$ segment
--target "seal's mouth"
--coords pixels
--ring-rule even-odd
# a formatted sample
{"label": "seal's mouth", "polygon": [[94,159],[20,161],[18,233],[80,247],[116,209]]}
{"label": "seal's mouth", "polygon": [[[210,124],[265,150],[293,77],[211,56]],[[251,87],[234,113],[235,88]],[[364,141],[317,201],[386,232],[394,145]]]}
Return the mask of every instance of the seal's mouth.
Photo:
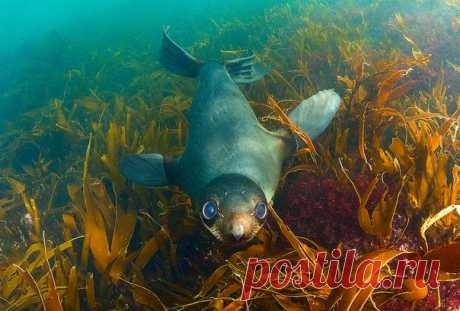
{"label": "seal's mouth", "polygon": [[238,224],[233,224],[232,227],[231,231],[233,238],[237,241],[242,240],[240,239],[244,236],[245,230],[243,224],[237,223]]}
{"label": "seal's mouth", "polygon": [[245,245],[249,242],[254,239],[254,238],[262,227],[264,223],[259,222],[252,215],[246,214],[240,215],[230,218],[230,220],[225,220],[220,223],[209,226],[204,223],[204,225],[216,239],[225,244]]}
{"label": "seal's mouth", "polygon": [[259,223],[252,215],[246,215],[238,215],[238,217],[232,218],[228,221],[224,219],[222,222],[211,225],[206,224],[203,220],[204,227],[218,240],[226,244],[244,245],[253,240],[259,231],[263,227],[263,223]]}
{"label": "seal's mouth", "polygon": [[228,239],[233,240],[236,242],[240,241],[247,240],[253,237],[252,233],[253,231],[253,227],[257,225],[257,222],[254,217],[247,213],[236,213],[231,215],[227,224],[224,224],[223,230]]}

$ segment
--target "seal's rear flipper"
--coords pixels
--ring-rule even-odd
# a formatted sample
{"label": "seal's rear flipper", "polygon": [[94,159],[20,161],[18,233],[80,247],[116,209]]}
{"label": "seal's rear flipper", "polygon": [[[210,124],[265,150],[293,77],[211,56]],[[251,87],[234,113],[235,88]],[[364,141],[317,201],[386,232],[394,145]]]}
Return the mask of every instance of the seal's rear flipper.
{"label": "seal's rear flipper", "polygon": [[175,42],[169,37],[168,31],[168,27],[164,27],[162,43],[160,53],[160,62],[165,68],[174,73],[180,75],[188,77],[197,77],[201,68],[204,63],[193,56]]}
{"label": "seal's rear flipper", "polygon": [[328,126],[338,110],[340,103],[340,96],[332,90],[323,90],[307,99],[302,101],[297,107],[288,114],[290,119],[313,139],[319,136]]}
{"label": "seal's rear flipper", "polygon": [[162,155],[158,154],[144,154],[140,155],[129,155],[122,157],[119,163],[119,167],[121,174],[131,181],[148,187],[166,186],[170,184],[167,173],[166,164]]}
{"label": "seal's rear flipper", "polygon": [[269,70],[261,65],[255,63],[255,54],[252,54],[251,56],[234,59],[226,62],[225,65],[226,68],[233,80],[237,83],[251,83],[261,79],[267,74]]}

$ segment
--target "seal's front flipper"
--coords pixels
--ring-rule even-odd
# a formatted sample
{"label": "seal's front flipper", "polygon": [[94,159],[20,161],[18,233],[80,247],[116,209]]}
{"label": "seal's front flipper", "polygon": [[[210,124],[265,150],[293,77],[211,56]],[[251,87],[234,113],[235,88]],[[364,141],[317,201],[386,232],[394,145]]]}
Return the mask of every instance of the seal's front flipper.
{"label": "seal's front flipper", "polygon": [[256,54],[252,54],[251,56],[234,59],[226,62],[225,65],[226,68],[233,80],[237,83],[251,83],[261,79],[267,74],[269,70],[261,65],[262,64],[255,63]]}
{"label": "seal's front flipper", "polygon": [[165,161],[163,156],[159,154],[143,154],[141,155],[127,155],[121,158],[119,163],[119,167],[121,174],[131,181],[148,187],[154,187],[170,185],[167,169],[168,165]]}
{"label": "seal's front flipper", "polygon": [[290,119],[313,139],[319,136],[328,126],[338,110],[340,103],[340,96],[332,90],[323,90],[307,99],[302,101],[297,107],[288,114]]}
{"label": "seal's front flipper", "polygon": [[165,27],[163,33],[162,45],[160,52],[160,62],[165,68],[174,73],[180,75],[193,78],[198,76],[199,72],[201,68],[204,63],[193,56],[175,42],[170,38],[168,32],[169,28]]}

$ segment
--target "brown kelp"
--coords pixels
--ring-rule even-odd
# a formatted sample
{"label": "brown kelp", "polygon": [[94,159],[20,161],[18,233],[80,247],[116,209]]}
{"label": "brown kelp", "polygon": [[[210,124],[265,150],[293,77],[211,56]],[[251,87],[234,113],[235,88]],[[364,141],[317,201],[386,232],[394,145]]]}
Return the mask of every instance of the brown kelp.
{"label": "brown kelp", "polygon": [[[413,18],[404,5],[389,8],[382,0],[358,7],[345,1],[341,7],[318,1],[276,6],[247,22],[213,20],[213,27],[191,49],[204,55],[220,49],[224,58],[242,53],[242,46],[233,45],[235,33],[245,36],[247,45],[258,47],[257,56],[273,66],[267,79],[242,88],[262,122],[268,127],[282,126],[301,135],[306,144],[286,166],[278,195],[271,210],[271,221],[248,246],[236,249],[219,245],[201,228],[199,219],[187,196],[174,188],[147,189],[128,184],[118,172],[118,158],[125,153],[157,152],[170,156],[180,155],[187,135],[187,110],[191,103],[193,82],[166,74],[151,57],[125,47],[93,51],[85,64],[61,74],[64,87],[62,96],[25,113],[1,133],[0,178],[0,310],[242,310],[433,310],[436,306],[448,310],[459,306],[460,274],[460,211],[458,207],[460,192],[460,146],[458,138],[460,107],[459,71],[460,59],[453,51],[452,44],[460,42],[458,19],[453,12],[443,11],[444,23],[432,23],[427,36],[426,25],[431,13]],[[437,290],[415,287],[413,276],[406,277],[402,290],[288,287],[281,290],[270,286],[254,291],[248,301],[240,301],[248,257],[263,257],[272,263],[278,259],[305,260],[311,265],[319,251],[335,249],[357,248],[359,260],[380,259],[386,264],[380,275],[381,280],[395,275],[394,261],[401,257],[440,261],[442,286]],[[343,104],[332,126],[314,143],[286,118],[286,112],[310,95],[327,87],[334,87],[342,94]],[[111,87],[109,83],[116,67],[133,73],[127,85]],[[436,1],[440,8],[459,11],[459,2]],[[413,6],[424,12],[425,1],[416,1]],[[90,65],[98,70],[85,70]]]}

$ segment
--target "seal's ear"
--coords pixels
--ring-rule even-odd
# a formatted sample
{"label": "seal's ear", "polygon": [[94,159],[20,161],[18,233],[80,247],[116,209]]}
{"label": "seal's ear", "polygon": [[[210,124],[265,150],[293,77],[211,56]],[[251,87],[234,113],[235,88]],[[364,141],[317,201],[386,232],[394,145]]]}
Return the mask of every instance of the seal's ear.
{"label": "seal's ear", "polygon": [[131,155],[123,156],[120,161],[119,166],[121,174],[131,181],[148,187],[166,186],[170,184],[167,175],[163,156],[159,154],[143,154],[141,155]]}
{"label": "seal's ear", "polygon": [[313,139],[320,135],[328,126],[335,115],[340,105],[340,96],[332,90],[323,90],[307,99],[302,101],[299,105],[288,114],[290,119]]}
{"label": "seal's ear", "polygon": [[249,56],[230,60],[225,63],[226,68],[233,80],[237,83],[251,83],[261,79],[267,74],[269,70],[258,63],[255,63],[256,54],[252,54]]}

